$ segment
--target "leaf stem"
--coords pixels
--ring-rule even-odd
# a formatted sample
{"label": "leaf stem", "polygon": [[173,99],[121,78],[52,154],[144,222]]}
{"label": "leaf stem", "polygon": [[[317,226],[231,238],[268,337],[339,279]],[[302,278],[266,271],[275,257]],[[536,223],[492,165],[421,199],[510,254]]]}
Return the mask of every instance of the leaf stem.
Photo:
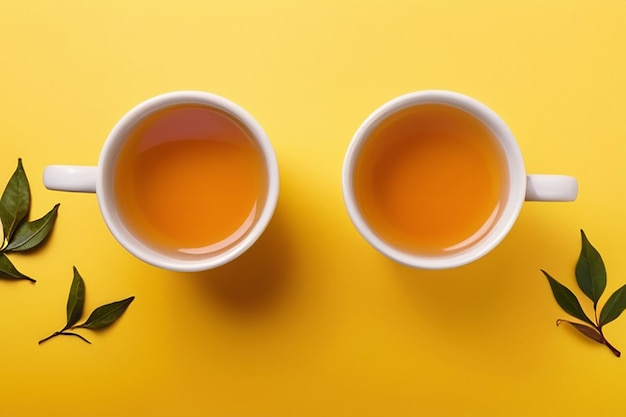
{"label": "leaf stem", "polygon": [[610,343],[605,337],[601,326],[598,326],[597,328],[602,338],[603,342],[607,347],[615,356],[619,358],[621,356],[621,352]]}
{"label": "leaf stem", "polygon": [[53,338],[54,337],[58,336],[61,332],[56,332],[51,335],[39,341],[38,344],[41,344]]}
{"label": "leaf stem", "polygon": [[621,356],[621,352],[616,348],[608,341],[604,335],[602,328],[602,326],[599,321],[598,317],[597,308],[597,303],[594,303],[593,309],[594,309],[595,322],[596,322],[595,326],[599,333],[602,339],[603,343],[615,356],[619,358]]}
{"label": "leaf stem", "polygon": [[77,333],[72,332],[68,332],[64,330],[58,331],[47,337],[39,341],[38,344],[41,344],[57,336],[63,335],[64,336],[72,336],[80,338],[80,339],[89,344],[91,344],[91,342],[81,335]]}
{"label": "leaf stem", "polygon": [[73,336],[80,338],[80,339],[89,344],[91,344],[91,342],[81,335],[77,333],[69,332],[61,332],[60,335]]}

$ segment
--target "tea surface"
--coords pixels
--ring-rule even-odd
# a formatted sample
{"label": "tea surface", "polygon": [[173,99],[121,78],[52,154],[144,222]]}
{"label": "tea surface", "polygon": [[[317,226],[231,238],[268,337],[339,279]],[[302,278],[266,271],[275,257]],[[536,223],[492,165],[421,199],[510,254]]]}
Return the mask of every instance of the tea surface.
{"label": "tea surface", "polygon": [[157,249],[193,256],[223,250],[240,240],[252,226],[263,203],[266,184],[266,175],[261,152],[246,129],[224,112],[209,107],[182,105],[160,110],[145,118],[133,128],[118,158],[114,175],[114,189],[122,222],[146,244]]}
{"label": "tea surface", "polygon": [[503,152],[490,130],[472,115],[454,107],[437,104],[423,104],[403,109],[387,118],[373,129],[363,146],[362,153],[355,166],[354,179],[355,196],[365,219],[380,238],[395,247],[412,253],[434,255],[461,251],[486,235],[498,217],[501,203],[508,193],[506,186],[508,179]]}

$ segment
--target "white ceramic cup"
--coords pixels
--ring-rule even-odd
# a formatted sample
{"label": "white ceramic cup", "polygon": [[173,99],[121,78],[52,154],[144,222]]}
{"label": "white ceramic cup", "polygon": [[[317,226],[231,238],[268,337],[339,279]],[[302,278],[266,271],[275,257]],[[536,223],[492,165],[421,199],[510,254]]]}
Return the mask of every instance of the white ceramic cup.
{"label": "white ceramic cup", "polygon": [[[103,146],[97,166],[51,165],[45,168],[43,176],[44,186],[53,190],[96,193],[101,213],[108,228],[123,247],[138,258],[152,265],[169,270],[188,272],[207,270],[220,266],[236,258],[250,248],[261,235],[272,218],[277,203],[279,191],[279,174],[276,155],[269,139],[263,129],[249,113],[238,105],[227,99],[211,93],[196,91],[177,91],[156,96],[140,103],[123,116],[111,131]],[[113,175],[117,159],[131,129],[146,117],[162,109],[186,104],[205,106],[220,110],[226,113],[248,131],[250,138],[256,142],[262,154],[267,176],[267,189],[263,204],[257,211],[256,221],[236,243],[223,250],[208,253],[199,257],[179,256],[159,250],[144,242],[133,233],[120,217],[113,187]]]}
{"label": "white ceramic cup", "polygon": [[[361,125],[353,136],[346,153],[343,167],[342,184],[343,195],[348,214],[354,225],[363,238],[381,253],[398,262],[413,267],[427,269],[441,269],[458,267],[476,260],[487,254],[502,241],[515,223],[524,201],[574,201],[578,193],[578,185],[576,179],[570,176],[556,175],[527,175],[519,146],[510,130],[496,113],[480,102],[470,97],[455,92],[436,90],[414,92],[400,96],[384,104],[373,112]],[[505,165],[508,172],[508,195],[500,212],[499,217],[486,235],[463,250],[449,253],[427,254],[414,253],[400,249],[382,239],[365,219],[355,197],[354,179],[355,165],[360,156],[361,150],[373,129],[393,114],[406,108],[422,104],[440,104],[455,107],[472,115],[491,131],[499,143],[505,156]]]}

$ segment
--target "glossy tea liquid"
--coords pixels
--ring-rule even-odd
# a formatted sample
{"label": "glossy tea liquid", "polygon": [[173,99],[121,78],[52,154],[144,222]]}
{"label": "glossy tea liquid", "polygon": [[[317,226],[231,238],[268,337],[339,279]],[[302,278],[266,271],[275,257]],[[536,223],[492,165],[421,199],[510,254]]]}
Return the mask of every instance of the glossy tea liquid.
{"label": "glossy tea liquid", "polygon": [[438,104],[423,104],[404,109],[390,116],[373,129],[363,146],[362,152],[356,164],[353,178],[356,200],[362,211],[365,220],[380,238],[398,249],[416,254],[439,255],[461,251],[485,236],[497,219],[508,193],[507,188],[508,177],[503,150],[490,130],[472,115],[454,107]]}
{"label": "glossy tea liquid", "polygon": [[161,251],[172,252],[184,257],[223,251],[243,238],[255,222],[264,202],[267,179],[261,151],[248,130],[227,114],[217,109],[199,105],[179,105],[159,110],[140,121],[132,130],[118,157],[114,174],[114,191],[121,219],[127,227],[147,245]]}

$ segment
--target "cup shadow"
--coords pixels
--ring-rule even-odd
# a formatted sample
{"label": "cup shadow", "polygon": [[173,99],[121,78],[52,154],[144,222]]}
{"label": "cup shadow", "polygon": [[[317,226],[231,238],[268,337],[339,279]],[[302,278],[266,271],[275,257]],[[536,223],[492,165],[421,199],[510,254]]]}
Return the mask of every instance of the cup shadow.
{"label": "cup shadow", "polygon": [[521,219],[512,231],[499,246],[483,258],[468,265],[448,270],[428,271],[415,269],[390,262],[390,270],[399,285],[412,302],[416,313],[429,317],[434,327],[460,330],[469,322],[496,325],[507,318],[515,321],[522,312],[532,307],[534,302],[550,302],[549,289],[544,288],[545,280],[539,270],[546,265],[541,264],[553,254],[564,237],[558,237],[549,232],[554,223],[548,224],[548,220],[528,217]]}
{"label": "cup shadow", "polygon": [[292,258],[290,248],[289,229],[285,218],[282,214],[283,210],[279,202],[273,217],[266,229],[253,246],[240,256],[229,263],[212,270],[193,273],[195,280],[192,280],[194,287],[213,300],[223,308],[234,314],[251,315],[270,311],[280,303],[281,298],[285,296],[294,276],[292,272]]}
{"label": "cup shadow", "polygon": [[[547,283],[539,270],[549,266],[564,239],[569,239],[565,224],[558,226],[544,218],[527,216],[522,218],[503,242],[485,257],[468,265],[448,270],[431,271],[419,270],[397,264],[390,260],[387,268],[404,306],[402,319],[417,329],[417,334],[428,335],[429,340],[447,350],[450,360],[473,365],[478,372],[488,372],[499,378],[506,374],[508,378],[527,378],[541,371],[552,354],[551,348],[537,348],[552,335],[555,317],[550,312],[554,307],[554,301]],[[486,358],[499,366],[484,368],[477,364]],[[509,356],[511,352],[516,352],[515,361]]]}

